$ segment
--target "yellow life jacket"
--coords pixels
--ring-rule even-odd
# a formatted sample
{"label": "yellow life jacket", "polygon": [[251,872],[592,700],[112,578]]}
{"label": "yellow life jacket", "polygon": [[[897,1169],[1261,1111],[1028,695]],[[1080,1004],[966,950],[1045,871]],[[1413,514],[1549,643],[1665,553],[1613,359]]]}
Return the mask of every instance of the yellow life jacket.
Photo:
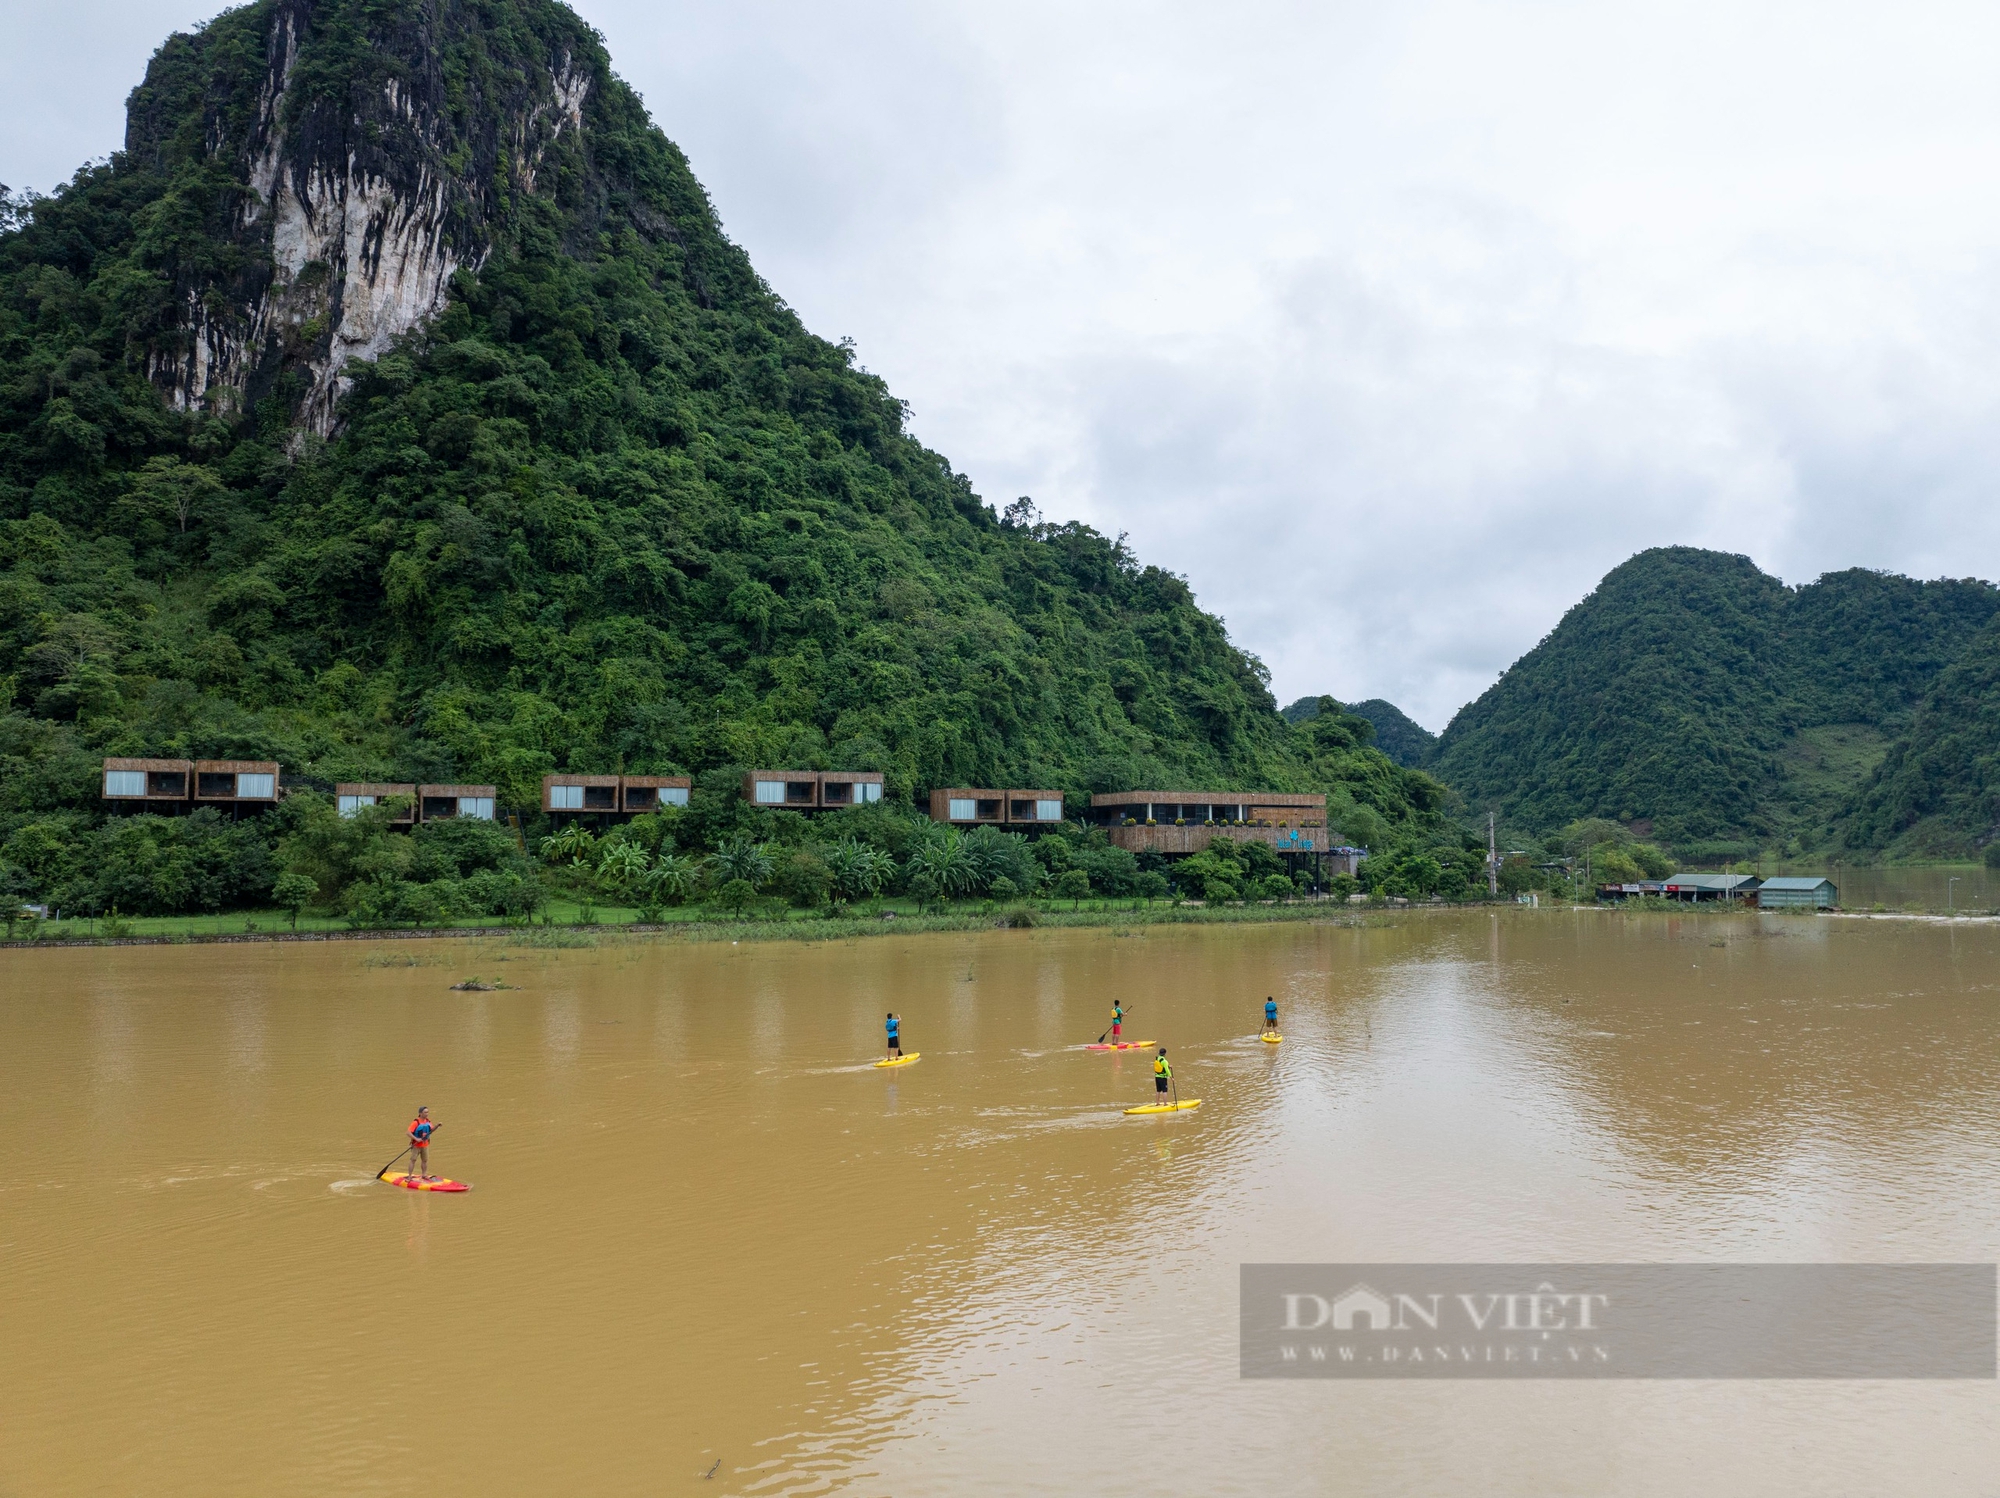
{"label": "yellow life jacket", "polygon": [[1156,1077],[1165,1078],[1171,1078],[1172,1074],[1170,1066],[1165,1056],[1156,1056],[1154,1063],[1154,1073]]}

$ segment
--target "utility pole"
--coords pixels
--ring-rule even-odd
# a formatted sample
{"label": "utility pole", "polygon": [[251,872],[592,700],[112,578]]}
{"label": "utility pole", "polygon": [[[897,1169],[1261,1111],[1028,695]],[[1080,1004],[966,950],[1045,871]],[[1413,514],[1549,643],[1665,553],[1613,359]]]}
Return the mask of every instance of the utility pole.
{"label": "utility pole", "polygon": [[1489,810],[1489,836],[1488,869],[1489,898],[1497,898],[1497,847],[1495,839],[1495,813]]}

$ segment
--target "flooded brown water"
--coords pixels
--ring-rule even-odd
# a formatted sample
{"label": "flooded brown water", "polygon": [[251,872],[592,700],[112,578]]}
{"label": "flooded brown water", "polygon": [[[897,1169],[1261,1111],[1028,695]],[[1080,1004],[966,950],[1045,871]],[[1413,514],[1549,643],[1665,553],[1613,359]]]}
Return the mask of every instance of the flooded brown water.
{"label": "flooded brown water", "polygon": [[[628,944],[558,952],[455,941],[7,953],[0,974],[0,1494],[286,1495],[1447,1493],[1970,1494],[2000,1492],[2000,1391],[1994,1383],[1245,1383],[1237,1377],[1237,1272],[1241,1261],[1991,1260],[2000,1241],[2000,932],[1935,923],[1542,911],[1418,914],[1366,924],[899,937],[821,946]],[[1198,1114],[1139,1120],[1117,1110],[1150,1094],[1146,1058],[1082,1054],[1122,994],[1141,1037],[1166,1040]],[[422,1197],[371,1182],[419,1102],[442,1123],[432,1167],[476,1184],[465,1197]],[[869,1068],[892,1006],[922,1062],[895,1073]],[[1283,1005],[1284,1046],[1254,1041],[1264,995]],[[495,994],[446,991],[473,972],[518,986]]]}

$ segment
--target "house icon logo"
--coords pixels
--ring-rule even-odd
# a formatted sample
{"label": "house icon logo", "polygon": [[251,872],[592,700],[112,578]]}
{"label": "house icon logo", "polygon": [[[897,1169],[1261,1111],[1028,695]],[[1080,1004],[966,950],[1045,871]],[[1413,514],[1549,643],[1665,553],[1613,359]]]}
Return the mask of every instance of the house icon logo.
{"label": "house icon logo", "polygon": [[1358,1282],[1331,1301],[1331,1322],[1334,1329],[1346,1331],[1356,1330],[1383,1331],[1391,1329],[1393,1322],[1392,1306],[1388,1299],[1364,1283]]}

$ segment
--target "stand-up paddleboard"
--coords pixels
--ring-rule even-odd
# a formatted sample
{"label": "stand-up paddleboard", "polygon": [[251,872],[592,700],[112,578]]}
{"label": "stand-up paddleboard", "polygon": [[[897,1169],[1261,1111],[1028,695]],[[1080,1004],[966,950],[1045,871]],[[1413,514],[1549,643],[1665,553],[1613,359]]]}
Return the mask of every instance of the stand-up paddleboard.
{"label": "stand-up paddleboard", "polygon": [[911,1064],[920,1059],[921,1053],[910,1053],[910,1054],[894,1058],[885,1058],[872,1064],[877,1068],[892,1068]]}
{"label": "stand-up paddleboard", "polygon": [[460,1193],[470,1190],[469,1184],[445,1178],[428,1178],[415,1177],[403,1172],[388,1172],[380,1178],[389,1184],[410,1190]]}
{"label": "stand-up paddleboard", "polygon": [[1266,1043],[1276,1044],[1282,1042],[1284,1038],[1281,1034],[1266,1032],[1260,1035],[1260,1040]]}
{"label": "stand-up paddleboard", "polygon": [[1155,1047],[1156,1042],[1150,1040],[1136,1042],[1126,1041],[1088,1044],[1083,1048],[1088,1051],[1119,1051],[1129,1049],[1142,1049]]}
{"label": "stand-up paddleboard", "polygon": [[1162,1114],[1195,1109],[1201,1106],[1202,1099],[1193,1099],[1175,1103],[1159,1104],[1133,1107],[1123,1110],[1126,1115]]}

